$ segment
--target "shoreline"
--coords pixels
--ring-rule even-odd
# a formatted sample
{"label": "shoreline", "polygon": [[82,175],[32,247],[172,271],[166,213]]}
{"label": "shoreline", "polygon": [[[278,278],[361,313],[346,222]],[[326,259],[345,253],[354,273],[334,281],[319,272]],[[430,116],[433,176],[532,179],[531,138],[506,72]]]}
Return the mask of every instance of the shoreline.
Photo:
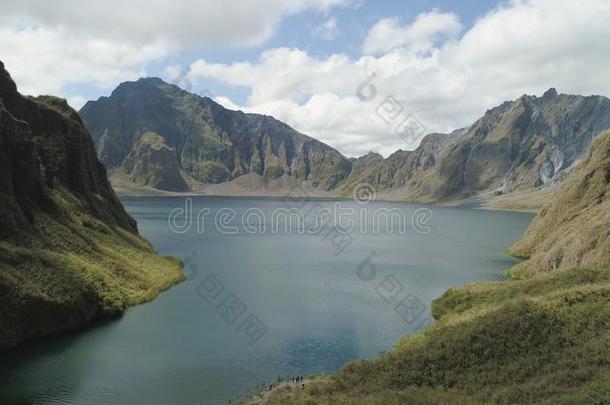
{"label": "shoreline", "polygon": [[[273,394],[282,392],[289,393],[294,390],[303,390],[308,386],[315,383],[323,383],[327,382],[337,373],[347,365],[351,361],[347,361],[337,371],[327,374],[321,374],[305,377],[300,383],[293,383],[286,380],[282,377],[281,381],[271,384],[272,388],[270,390],[262,389],[257,389],[245,395],[245,398],[239,399],[237,405],[257,405],[266,404]],[[450,290],[454,288],[463,288],[483,282],[485,280],[479,280],[459,286],[450,288],[446,290],[439,296],[433,299],[433,301],[437,300]],[[510,272],[517,264],[516,264],[504,272],[504,281],[516,280]],[[511,244],[506,248],[505,253],[509,256],[516,259],[520,262],[527,260],[527,258],[520,257],[513,254],[509,251]],[[394,345],[407,336],[416,336],[422,334],[426,327],[425,327],[410,335],[406,335],[400,338]],[[379,358],[377,356],[372,359]],[[493,210],[496,211],[503,211],[501,210]],[[435,319],[435,322],[439,321]]]}
{"label": "shoreline", "polygon": [[[553,195],[555,188],[550,189],[516,192],[502,195],[482,194],[466,198],[447,201],[423,201],[393,198],[382,195],[373,201],[380,202],[417,204],[453,208],[472,209],[494,211],[530,213],[536,214]],[[197,192],[174,192],[151,189],[134,189],[126,190],[118,187],[113,189],[119,198],[131,198],[206,197],[241,199],[253,198],[268,199],[278,199],[290,197],[290,192],[273,192],[269,193],[249,192],[234,193],[210,192],[201,191]],[[319,192],[302,197],[333,201],[351,201],[354,199],[348,196],[334,195],[329,193]]]}
{"label": "shoreline", "polygon": [[251,393],[247,394],[245,398],[240,399],[238,403],[240,405],[258,405],[267,403],[271,395],[282,391],[285,392],[289,392],[295,390],[302,390],[311,384],[316,383],[322,383],[328,380],[331,377],[328,375],[317,375],[313,376],[302,377],[304,378],[298,382],[294,382],[284,379],[271,385],[272,389],[259,389]]}

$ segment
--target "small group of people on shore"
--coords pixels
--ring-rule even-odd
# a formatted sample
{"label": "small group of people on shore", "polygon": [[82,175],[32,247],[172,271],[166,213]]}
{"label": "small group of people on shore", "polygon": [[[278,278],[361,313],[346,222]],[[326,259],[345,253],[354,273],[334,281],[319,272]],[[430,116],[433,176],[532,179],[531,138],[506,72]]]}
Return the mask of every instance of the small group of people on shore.
{"label": "small group of people on shore", "polygon": [[[286,382],[287,382],[295,385],[301,383],[301,387],[305,389],[305,385],[303,382],[305,377],[301,376],[297,376],[287,379]],[[263,396],[264,398],[265,392],[269,392],[273,390],[276,386],[273,384],[265,385],[267,384],[263,383],[263,389],[259,394],[259,395],[262,400]]]}
{"label": "small group of people on shore", "polygon": [[302,382],[304,377],[302,376],[296,376],[298,377],[290,378],[289,381],[290,382],[294,384],[298,384],[296,383]]}
{"label": "small group of people on shore", "polygon": [[274,386],[273,384],[265,385],[263,382],[264,387],[262,391],[259,394],[259,395],[261,399],[265,396],[265,392],[268,392],[273,390]]}

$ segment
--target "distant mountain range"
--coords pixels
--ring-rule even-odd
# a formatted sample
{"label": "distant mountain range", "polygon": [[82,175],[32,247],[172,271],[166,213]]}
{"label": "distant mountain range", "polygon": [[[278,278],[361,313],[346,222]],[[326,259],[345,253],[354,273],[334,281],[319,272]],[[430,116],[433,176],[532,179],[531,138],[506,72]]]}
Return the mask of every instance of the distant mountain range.
{"label": "distant mountain range", "polygon": [[397,151],[386,159],[373,152],[357,159],[346,158],[331,147],[300,133],[272,117],[228,110],[210,99],[190,93],[154,77],[120,84],[110,96],[87,102],[80,113],[95,142],[100,159],[112,173],[113,185],[122,190],[221,193],[269,193],[269,184],[275,184],[274,193],[286,193],[288,186],[302,185],[329,195],[349,195],[360,184],[370,184],[381,197],[400,200],[439,202],[540,190],[559,184],[572,169],[596,135],[610,127],[610,100],[601,96],[560,95],[552,88],[541,97],[524,96],[491,109],[470,127],[447,134],[429,134],[415,151]]}

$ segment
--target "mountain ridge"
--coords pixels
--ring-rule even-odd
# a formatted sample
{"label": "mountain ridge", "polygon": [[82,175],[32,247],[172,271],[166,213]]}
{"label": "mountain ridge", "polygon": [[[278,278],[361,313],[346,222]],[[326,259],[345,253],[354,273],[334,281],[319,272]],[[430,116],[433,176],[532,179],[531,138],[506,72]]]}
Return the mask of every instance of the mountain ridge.
{"label": "mountain ridge", "polygon": [[[523,196],[555,187],[567,176],[597,134],[610,127],[610,100],[602,96],[583,96],[560,94],[553,87],[539,97],[524,95],[513,101],[507,101],[489,110],[470,127],[443,134],[428,134],[414,151],[399,150],[386,158],[374,153],[357,158],[347,158],[331,147],[297,131],[272,117],[229,110],[210,99],[187,92],[158,78],[149,78],[120,84],[110,96],[88,102],[80,112],[94,139],[100,157],[112,173],[113,184],[125,190],[143,190],[144,194],[161,189],[166,191],[239,195],[244,179],[260,176],[264,185],[286,176],[294,180],[284,183],[320,191],[320,195],[349,196],[362,183],[375,188],[378,198],[422,202],[450,202],[481,196],[492,202],[514,194]],[[147,131],[157,133],[169,148],[161,150],[165,157],[157,156],[147,147],[142,150],[138,138]],[[132,173],[132,167],[150,167],[150,160],[169,163],[153,165],[154,174],[144,172]],[[154,178],[175,178],[172,183],[157,183]],[[258,195],[265,195],[270,189],[260,185]],[[279,188],[274,193],[287,195],[292,190]],[[511,206],[526,205],[515,196]],[[134,156],[145,158],[146,162],[132,162]],[[537,204],[545,199],[536,197],[530,200]],[[249,189],[248,195],[256,194],[256,189]],[[142,99],[143,108],[134,107]],[[173,148],[177,159],[169,157]],[[128,154],[131,159],[124,165]]]}
{"label": "mountain ridge", "polygon": [[349,168],[349,162],[334,149],[308,136],[302,134],[270,116],[228,110],[208,98],[200,97],[157,79],[141,79],[135,82],[125,82],[118,86],[110,97],[87,103],[80,112],[96,143],[101,160],[112,170],[119,167],[141,134],[145,132],[155,132],[165,139],[168,146],[176,149],[178,164],[183,171],[201,184],[215,184],[234,179],[242,175],[253,173],[259,174],[269,180],[274,180],[287,173],[298,179],[305,179],[323,190],[331,188],[346,175]]}

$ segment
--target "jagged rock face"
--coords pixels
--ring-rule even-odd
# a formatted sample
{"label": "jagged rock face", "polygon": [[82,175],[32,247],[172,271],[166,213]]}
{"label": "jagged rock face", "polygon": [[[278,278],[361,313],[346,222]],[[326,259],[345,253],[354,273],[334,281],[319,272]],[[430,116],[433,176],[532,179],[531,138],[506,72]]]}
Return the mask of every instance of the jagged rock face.
{"label": "jagged rock face", "polygon": [[[395,198],[424,201],[440,201],[464,198],[483,193],[507,193],[557,185],[569,174],[596,134],[610,127],[610,100],[600,96],[588,97],[558,94],[553,88],[540,97],[524,96],[515,101],[507,102],[489,111],[471,127],[446,134],[429,134],[415,151],[398,151],[386,159],[372,153],[357,159],[347,159],[330,147],[298,132],[271,117],[227,110],[210,99],[200,97],[157,79],[143,79],[121,84],[111,95],[89,103],[80,112],[95,141],[100,158],[113,172],[118,169],[124,171],[132,183],[172,191],[184,191],[207,184],[223,183],[248,174],[260,175],[267,183],[286,176],[309,182],[311,186],[340,195],[348,195],[359,184],[368,183],[381,193],[392,193]],[[163,148],[151,148],[138,142],[145,132],[154,132],[162,138]]]}
{"label": "jagged rock face", "polygon": [[513,102],[508,102],[487,112],[484,117],[477,121],[463,138],[452,146],[438,166],[435,175],[429,180],[437,186],[430,192],[434,199],[444,199],[467,196],[486,191],[495,191],[502,193],[547,186],[559,182],[587,148],[595,136],[610,126],[610,100],[600,96],[589,96],[558,95],[552,88],[541,97],[524,96]]}
{"label": "jagged rock face", "polygon": [[610,132],[605,132],[594,141],[580,163],[562,184],[553,202],[544,207],[530,226],[523,238],[510,249],[512,253],[529,259],[521,264],[518,271],[538,272],[594,265],[610,266]]}
{"label": "jagged rock face", "polygon": [[188,186],[178,165],[176,150],[168,146],[160,135],[149,131],[141,136],[123,162],[121,168],[133,183],[139,185],[152,187],[158,189],[172,191],[188,191]]}
{"label": "jagged rock face", "polygon": [[348,194],[355,187],[359,184],[366,183],[371,185],[379,192],[390,192],[398,189],[405,196],[409,196],[410,190],[421,178],[443,158],[450,146],[454,144],[465,134],[466,130],[460,129],[448,134],[429,134],[424,138],[418,148],[413,151],[397,151],[384,160],[381,155],[370,153],[352,161],[352,170],[348,179],[340,184],[337,191],[344,194]]}
{"label": "jagged rock face", "polygon": [[590,96],[558,95],[554,89],[549,89],[542,97],[524,96],[513,102],[507,102],[489,111],[470,128],[455,131],[450,134],[431,134],[424,138],[418,148],[410,153],[400,151],[384,160],[371,159],[368,155],[355,161],[351,176],[339,186],[338,191],[345,195],[359,183],[369,183],[381,192],[400,191],[400,198],[422,201],[442,201],[463,198],[483,193],[494,192],[499,194],[558,185],[568,175],[596,135],[610,127],[610,100],[600,96]]}
{"label": "jagged rock face", "polygon": [[[256,173],[268,180],[274,180],[286,174],[308,182],[321,189],[330,190],[347,177],[351,169],[351,162],[329,146],[303,135],[271,117],[228,110],[208,98],[200,97],[157,79],[151,78],[121,84],[111,95],[86,104],[80,113],[96,144],[100,159],[108,168],[113,169],[120,167],[144,133],[154,132],[161,136],[168,148],[175,150],[177,161],[171,163],[169,170],[175,171],[175,166],[196,182],[203,183],[219,183],[234,179],[245,174]],[[163,183],[164,189],[179,189],[183,185]]]}
{"label": "jagged rock face", "polygon": [[420,145],[416,150],[413,156],[410,170],[422,172],[434,167],[445,155],[450,146],[456,143],[467,131],[466,129],[460,129],[447,134],[430,134],[423,139]]}
{"label": "jagged rock face", "polygon": [[96,157],[94,146],[77,113],[68,106],[65,100],[47,96],[35,98],[24,97],[19,94],[14,83],[0,61],[0,150],[0,165],[2,172],[0,183],[0,195],[4,212],[0,216],[0,236],[13,234],[17,225],[26,226],[33,210],[41,209],[52,211],[58,209],[49,195],[50,190],[61,187],[84,201],[91,214],[109,224],[120,226],[133,233],[137,233],[135,221],[126,213],[114,193],[106,177],[106,170]]}
{"label": "jagged rock face", "polygon": [[397,151],[386,159],[380,155],[372,152],[357,159],[352,159],[352,170],[348,179],[341,183],[334,191],[340,194],[349,195],[354,189],[360,185],[365,184],[372,186],[378,192],[385,192],[396,188],[398,181],[397,176],[400,170],[406,163],[408,157],[411,152],[407,151]]}

